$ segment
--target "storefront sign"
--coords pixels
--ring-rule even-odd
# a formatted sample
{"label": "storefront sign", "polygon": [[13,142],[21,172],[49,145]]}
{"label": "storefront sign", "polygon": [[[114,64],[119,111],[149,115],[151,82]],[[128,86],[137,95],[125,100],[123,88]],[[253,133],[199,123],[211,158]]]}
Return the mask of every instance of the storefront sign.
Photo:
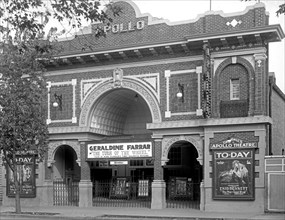
{"label": "storefront sign", "polygon": [[220,143],[214,143],[210,145],[210,149],[227,149],[244,148],[256,148],[258,147],[258,143],[256,142],[250,142],[244,141],[240,139],[236,138],[230,138],[226,140],[225,140]]}
{"label": "storefront sign", "polygon": [[152,143],[150,142],[138,142],[134,143],[115,143],[93,144],[88,144],[87,147],[87,159],[109,158],[121,158],[142,157],[152,157]]}
{"label": "storefront sign", "polygon": [[213,199],[242,200],[254,200],[254,149],[237,149],[235,150],[215,150],[213,153]]}
{"label": "storefront sign", "polygon": [[[17,177],[19,181],[20,187],[20,197],[24,198],[29,197],[29,198],[36,197],[35,175],[35,156],[33,155],[24,155],[22,156],[16,156],[17,165],[16,166]],[[14,197],[16,191],[15,186],[14,175],[11,169],[7,166],[7,196],[12,197]]]}

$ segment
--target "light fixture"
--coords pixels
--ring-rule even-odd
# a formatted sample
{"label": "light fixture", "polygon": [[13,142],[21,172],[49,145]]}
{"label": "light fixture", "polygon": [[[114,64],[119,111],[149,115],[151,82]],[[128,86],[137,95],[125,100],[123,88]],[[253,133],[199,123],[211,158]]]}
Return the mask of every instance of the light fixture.
{"label": "light fixture", "polygon": [[62,110],[62,95],[57,95],[55,92],[54,95],[55,101],[53,103],[53,107],[57,108],[58,107],[61,112]]}
{"label": "light fixture", "polygon": [[179,83],[178,84],[178,93],[176,95],[178,99],[181,99],[181,102],[184,103],[184,85]]}

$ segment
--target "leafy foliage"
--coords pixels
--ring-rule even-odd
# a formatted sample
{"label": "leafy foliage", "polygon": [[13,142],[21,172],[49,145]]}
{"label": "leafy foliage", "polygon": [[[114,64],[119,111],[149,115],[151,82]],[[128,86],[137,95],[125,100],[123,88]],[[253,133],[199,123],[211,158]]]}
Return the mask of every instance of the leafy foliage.
{"label": "leafy foliage", "polygon": [[12,158],[10,156],[17,153],[17,151],[27,151],[33,149],[38,151],[39,156],[42,156],[47,146],[47,137],[48,133],[46,123],[46,113],[44,104],[43,104],[46,97],[46,85],[43,73],[43,69],[36,59],[35,59],[39,51],[33,50],[25,50],[24,52],[20,52],[17,47],[11,44],[7,44],[2,48],[3,52],[0,56],[1,61],[0,66],[1,79],[0,100],[1,111],[0,112],[0,148],[3,152],[5,157],[5,161],[14,171]]}
{"label": "leafy foliage", "polygon": [[[1,0],[0,5],[0,21],[2,18],[2,24],[0,24],[0,33],[2,32],[6,38],[12,38],[16,42],[29,40],[33,40],[44,36],[44,28],[51,19],[54,19],[59,22],[67,21],[69,23],[66,26],[74,28],[77,27],[81,27],[83,21],[111,23],[112,19],[104,11],[100,9],[101,4],[100,0],[20,0]],[[104,5],[112,10],[114,16],[120,15],[121,9],[113,6],[110,2],[109,4]],[[49,34],[53,33],[54,28],[52,28]],[[98,33],[103,34],[102,30],[98,30]]]}
{"label": "leafy foliage", "polygon": [[[279,7],[279,8],[276,12],[277,17],[278,16],[282,14],[285,14],[285,2],[284,4],[280,4]],[[243,1],[252,1],[250,0],[240,0]],[[254,0],[256,1],[258,0]]]}
{"label": "leafy foliage", "polygon": [[[9,166],[14,175],[16,194],[15,198],[17,214],[21,212],[20,203],[20,190],[19,182],[16,171],[16,155],[33,150],[37,151],[38,159],[42,159],[47,150],[48,140],[48,128],[46,122],[46,100],[47,96],[46,85],[43,66],[39,63],[39,59],[49,59],[57,50],[50,41],[52,35],[56,34],[57,28],[53,27],[45,34],[45,29],[51,19],[63,24],[67,20],[67,28],[81,27],[83,21],[111,23],[112,19],[103,11],[99,9],[101,0],[2,0],[0,2],[0,144],[0,153],[3,153],[3,161]],[[114,17],[120,14],[120,8],[112,7],[112,3],[105,6],[111,8]],[[97,32],[97,37],[101,36],[105,33],[100,28]]]}

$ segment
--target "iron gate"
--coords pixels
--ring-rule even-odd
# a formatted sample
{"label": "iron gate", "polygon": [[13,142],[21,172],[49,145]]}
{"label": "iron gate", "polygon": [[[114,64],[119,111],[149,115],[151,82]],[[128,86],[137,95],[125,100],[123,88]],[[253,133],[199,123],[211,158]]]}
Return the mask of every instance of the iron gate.
{"label": "iron gate", "polygon": [[78,206],[79,204],[79,182],[68,181],[60,180],[55,180],[53,183],[53,205],[56,206]]}
{"label": "iron gate", "polygon": [[123,185],[122,183],[118,183],[114,184],[112,181],[106,180],[97,180],[93,182],[93,206],[121,207],[145,207],[150,208],[151,204],[151,183],[147,180],[142,180],[138,182],[128,182]]}
{"label": "iron gate", "polygon": [[185,208],[196,209],[200,209],[200,183],[195,183],[179,180],[178,182],[176,178],[176,181],[171,180],[166,183],[166,207],[169,208]]}

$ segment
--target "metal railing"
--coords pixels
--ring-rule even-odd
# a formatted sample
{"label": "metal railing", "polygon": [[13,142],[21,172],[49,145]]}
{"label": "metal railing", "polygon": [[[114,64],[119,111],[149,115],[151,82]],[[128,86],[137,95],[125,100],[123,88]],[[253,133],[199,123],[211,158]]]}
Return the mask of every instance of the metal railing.
{"label": "metal railing", "polygon": [[200,207],[200,183],[187,183],[182,185],[176,183],[173,187],[173,185],[171,181],[170,181],[166,183],[166,207],[169,208],[180,208],[199,209]]}
{"label": "metal railing", "polygon": [[79,204],[79,182],[68,181],[60,180],[56,180],[54,181],[53,182],[53,205],[56,206],[78,206]]}
{"label": "metal railing", "polygon": [[128,182],[124,185],[115,184],[111,181],[107,180],[97,180],[93,182],[93,206],[121,207],[145,207],[150,208],[151,202],[151,185],[148,180],[144,181],[134,182]]}

